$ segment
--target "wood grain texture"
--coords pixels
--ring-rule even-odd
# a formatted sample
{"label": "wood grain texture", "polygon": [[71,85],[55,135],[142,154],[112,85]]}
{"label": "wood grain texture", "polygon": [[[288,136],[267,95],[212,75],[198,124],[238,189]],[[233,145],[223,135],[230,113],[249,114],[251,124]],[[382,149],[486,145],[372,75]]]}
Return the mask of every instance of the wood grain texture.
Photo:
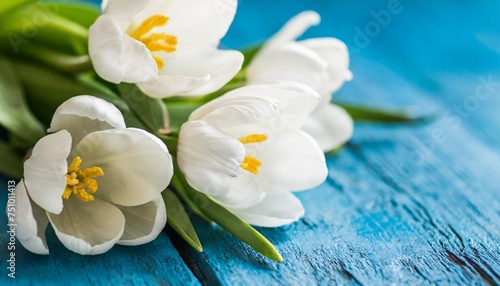
{"label": "wood grain texture", "polygon": [[[0,238],[3,243],[0,251],[2,259],[2,274],[0,278],[0,285],[16,284],[21,285],[62,285],[66,283],[73,285],[199,285],[199,281],[194,277],[189,269],[180,258],[177,251],[172,245],[166,233],[162,233],[156,240],[145,245],[136,247],[116,246],[105,254],[94,256],[81,256],[66,249],[57,239],[52,229],[48,230],[47,237],[50,255],[46,256],[35,255],[27,251],[17,241],[16,248],[16,279],[7,277],[8,272],[6,259],[8,259],[9,252],[7,248],[8,236],[3,218]],[[2,180],[2,186],[8,185]]]}
{"label": "wood grain texture", "polygon": [[[351,49],[351,69],[356,77],[334,97],[339,100],[378,106],[395,106],[417,105],[423,113],[436,112],[436,120],[429,124],[418,126],[357,125],[353,140],[337,155],[328,157],[329,179],[318,188],[298,194],[306,210],[305,218],[294,224],[276,229],[259,229],[280,251],[285,261],[281,265],[263,257],[220,228],[193,217],[194,224],[204,248],[203,254],[196,252],[169,230],[152,243],[136,248],[116,247],[106,254],[94,257],[84,257],[73,254],[56,242],[53,232],[49,232],[51,256],[36,256],[18,247],[17,285],[70,283],[74,284],[115,285],[316,285],[496,285],[500,284],[500,114],[500,48],[498,42],[500,23],[497,19],[500,3],[496,1],[476,1],[470,4],[457,1],[430,3],[401,0],[402,12],[391,16],[391,22],[370,40],[366,48],[356,45],[354,28],[361,28],[374,19],[372,11],[379,12],[387,7],[388,1],[373,1],[361,8],[348,1],[275,0],[271,6],[268,0],[240,1],[239,12],[225,42],[228,47],[237,47],[266,38],[276,31],[287,18],[302,10],[313,9],[320,11],[324,19],[320,27],[312,29],[308,36],[332,35],[344,39]],[[1,260],[0,284],[13,283],[6,276],[6,247],[0,246]],[[2,217],[0,238],[3,246],[7,240],[4,218]],[[0,191],[8,186],[0,180]]]}

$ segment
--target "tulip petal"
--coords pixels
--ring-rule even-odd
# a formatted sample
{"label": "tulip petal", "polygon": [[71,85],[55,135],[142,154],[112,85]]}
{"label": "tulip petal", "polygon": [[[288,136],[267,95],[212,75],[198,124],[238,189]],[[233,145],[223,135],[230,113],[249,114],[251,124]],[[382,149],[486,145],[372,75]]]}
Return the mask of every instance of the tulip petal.
{"label": "tulip petal", "polygon": [[52,119],[51,126],[48,130],[50,132],[56,132],[60,130],[67,130],[71,135],[73,148],[87,135],[96,131],[111,129],[115,128],[122,129],[126,127],[122,114],[114,105],[102,99],[92,96],[83,95],[74,97],[66,101],[58,107]]}
{"label": "tulip petal", "polygon": [[144,44],[132,38],[121,29],[116,21],[117,18],[105,15],[98,18],[94,24],[90,27],[89,34],[89,54],[92,60],[93,65],[99,75],[106,80],[117,84],[123,81],[131,83],[135,83],[155,79],[158,74],[158,69],[151,53]]}
{"label": "tulip petal", "polygon": [[183,0],[177,2],[169,12],[171,17],[167,26],[169,33],[179,37],[178,50],[198,50],[202,48],[217,46],[220,40],[227,32],[235,16],[237,7],[237,0],[231,0],[226,1],[216,0],[208,0],[204,1],[194,0]]}
{"label": "tulip petal", "polygon": [[269,128],[276,129],[275,127],[279,125],[284,127],[293,126],[300,126],[305,118],[315,109],[320,101],[320,97],[318,93],[308,86],[304,84],[290,81],[276,81],[274,82],[250,85],[234,90],[221,97],[222,98],[232,96],[238,97],[244,94],[259,96],[268,96],[278,101],[279,105],[277,106],[274,119],[268,123],[270,124]]}
{"label": "tulip petal", "polygon": [[298,221],[305,213],[304,209],[300,201],[290,192],[286,192],[284,193],[268,193],[262,202],[252,207],[242,210],[232,210],[235,214],[248,223],[253,225],[265,227],[277,227],[289,224]]}
{"label": "tulip petal", "polygon": [[105,201],[95,197],[93,201],[86,202],[82,201],[74,196],[70,196],[64,203],[64,211],[57,215],[48,213],[48,216],[56,234],[65,247],[72,251],[82,255],[95,255],[104,253],[114,246],[123,234],[125,223],[125,218],[121,211],[113,205]]}
{"label": "tulip petal", "polygon": [[331,93],[337,91],[345,81],[350,81],[352,78],[352,74],[349,69],[349,55],[347,47],[342,41],[334,38],[314,38],[301,41],[299,43],[312,50],[318,54],[322,59],[328,63],[329,79],[326,92]]}
{"label": "tulip petal", "polygon": [[121,66],[122,44],[123,32],[113,18],[104,15],[104,16],[99,17],[89,29],[89,43],[88,47],[89,51],[89,55],[92,61],[93,66],[99,76],[108,81],[117,84],[121,82],[123,77],[123,72]]}
{"label": "tulip petal", "polygon": [[71,149],[71,136],[65,129],[54,134],[50,134],[40,139],[34,147],[30,158],[25,161],[24,168],[25,185],[32,200],[39,206],[45,210],[52,213],[59,214],[63,208],[62,195],[66,185],[66,176],[68,169],[67,158]]}
{"label": "tulip petal", "polygon": [[210,75],[205,75],[201,77],[194,77],[182,75],[161,75],[150,81],[142,82],[137,84],[140,90],[149,96],[155,98],[163,98],[183,93],[193,89],[201,86],[209,82],[211,78]]}
{"label": "tulip petal", "polygon": [[229,191],[226,195],[219,197],[211,196],[211,198],[215,200],[221,204],[232,209],[244,209],[255,205],[264,199],[265,194],[259,190],[259,186],[254,175],[248,172],[243,171],[236,177],[232,178],[231,186]]}
{"label": "tulip petal", "polygon": [[115,129],[96,132],[87,135],[78,145],[75,152],[75,156],[80,156],[83,160],[81,168],[87,168],[96,166],[102,168],[104,175],[96,178],[99,187],[95,195],[107,201],[124,206],[135,206],[144,204],[156,198],[168,185],[173,174],[172,159],[164,143],[151,134],[139,129],[129,128],[125,129]]}
{"label": "tulip petal", "polygon": [[320,91],[328,84],[330,77],[328,71],[328,67],[327,62],[312,50],[294,42],[290,42],[280,46],[265,48],[259,53],[255,57],[247,68],[246,73],[248,80],[253,83],[265,81],[280,80],[287,80],[294,81],[306,84],[315,90]]}
{"label": "tulip petal", "polygon": [[326,104],[318,107],[306,120],[302,128],[306,132],[312,136],[316,140],[323,151],[329,151],[346,143],[351,137],[353,133],[354,125],[352,118],[345,110],[340,107],[333,104]]}
{"label": "tulip petal", "polygon": [[[262,165],[257,176],[257,180],[261,186],[261,190],[267,193],[274,192],[306,190],[317,186],[325,180],[328,172],[323,152],[311,136],[300,130],[286,130],[275,135],[266,146],[266,148],[253,150],[256,154],[255,157],[261,161]],[[247,146],[247,152],[253,152],[248,150]]]}
{"label": "tulip petal", "polygon": [[304,32],[312,26],[319,24],[321,19],[319,14],[313,11],[304,11],[291,18],[268,42],[268,46],[275,45],[280,45],[294,40],[301,36]]}
{"label": "tulip petal", "polygon": [[109,16],[114,19],[118,25],[121,31],[125,31],[132,21],[141,11],[145,9],[147,5],[151,3],[151,1],[145,0],[104,0],[101,6],[104,15]]}
{"label": "tulip petal", "polygon": [[227,194],[230,190],[233,177],[238,176],[240,169],[240,165],[243,161],[245,153],[245,149],[241,143],[229,135],[203,121],[188,121],[181,126],[178,148],[178,154],[177,161],[180,168],[185,175],[188,182],[193,188],[203,193],[215,196],[222,196]]}
{"label": "tulip petal", "polygon": [[[170,66],[175,67],[175,70],[170,68],[170,72],[174,71],[178,74],[186,74],[201,77],[208,74],[210,75],[210,81],[200,86],[179,94],[180,95],[195,96],[208,94],[216,91],[220,89],[236,75],[241,68],[244,58],[242,54],[237,51],[208,49],[203,53],[197,51],[196,56],[190,57],[183,65],[179,60],[179,64],[170,63]],[[178,69],[182,69],[181,73]]]}
{"label": "tulip petal", "polygon": [[117,206],[122,212],[125,217],[125,229],[123,234],[117,244],[124,245],[139,245],[147,243],[155,239],[161,232],[165,226],[167,221],[167,214],[164,201],[160,194],[156,199],[145,204],[131,207]]}
{"label": "tulip petal", "polygon": [[[15,203],[15,221],[17,225],[15,229],[15,234],[20,243],[28,250],[33,253],[44,255],[50,254],[47,246],[45,233],[48,223],[48,219],[45,211],[31,200],[28,195],[23,180],[16,186],[15,195],[16,200]],[[7,207],[9,213],[9,204]]]}
{"label": "tulip petal", "polygon": [[194,111],[189,118],[191,120],[202,120],[207,122],[211,125],[221,129],[226,129],[259,122],[269,119],[273,117],[280,102],[277,100],[265,95],[251,95],[234,93],[232,94],[228,94],[211,101]]}
{"label": "tulip petal", "polygon": [[158,67],[151,53],[144,44],[132,38],[128,35],[123,35],[123,49],[121,59],[121,65],[123,72],[123,82],[134,83],[142,82],[154,79],[158,76]]}

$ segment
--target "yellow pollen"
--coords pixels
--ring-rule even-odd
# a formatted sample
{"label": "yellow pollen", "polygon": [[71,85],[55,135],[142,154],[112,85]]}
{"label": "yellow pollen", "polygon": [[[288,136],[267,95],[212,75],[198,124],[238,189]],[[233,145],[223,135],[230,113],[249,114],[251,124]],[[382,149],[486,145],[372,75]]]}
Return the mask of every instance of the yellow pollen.
{"label": "yellow pollen", "polygon": [[[165,26],[170,18],[162,15],[153,15],[147,19],[138,27],[134,31],[131,35],[131,37],[141,42],[148,48],[150,52],[154,52],[163,51],[169,53],[175,52],[178,41],[176,36],[165,33],[153,33],[146,36],[153,28],[158,27]],[[160,69],[164,67],[164,61],[157,56],[153,55],[153,58]]]}
{"label": "yellow pollen", "polygon": [[66,175],[66,187],[62,196],[64,199],[68,199],[72,194],[83,201],[90,201],[94,200],[94,196],[92,194],[96,192],[98,188],[98,182],[92,177],[98,177],[104,175],[103,170],[99,167],[93,167],[82,170],[80,168],[82,161],[80,157],[75,157],[71,163],[68,168],[68,172]]}
{"label": "yellow pollen", "polygon": [[263,134],[252,134],[247,136],[241,137],[240,136],[239,141],[243,144],[258,143],[263,142],[267,140],[267,136]]}
{"label": "yellow pollen", "polygon": [[254,157],[250,156],[246,156],[244,159],[244,160],[240,165],[241,168],[249,172],[254,174],[258,174],[258,169],[262,164],[259,160]]}
{"label": "yellow pollen", "polygon": [[160,58],[156,56],[153,56],[153,58],[155,61],[158,67],[159,69],[160,67],[160,69],[164,67],[164,61]]}

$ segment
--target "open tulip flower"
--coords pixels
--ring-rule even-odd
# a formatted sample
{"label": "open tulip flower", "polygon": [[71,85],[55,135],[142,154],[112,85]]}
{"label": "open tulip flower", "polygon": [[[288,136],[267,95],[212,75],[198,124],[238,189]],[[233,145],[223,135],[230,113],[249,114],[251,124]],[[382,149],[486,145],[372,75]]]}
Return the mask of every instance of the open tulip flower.
{"label": "open tulip flower", "polygon": [[216,49],[220,40],[226,33],[233,20],[237,6],[237,1],[203,0],[175,0],[171,1],[151,0],[109,0],[103,2],[103,13],[89,30],[89,53],[96,71],[105,80],[115,83],[125,82],[136,83],[143,92],[152,97],[161,98],[174,95],[203,95],[216,91],[227,83],[240,70],[243,60],[242,54],[237,51]]}
{"label": "open tulip flower", "polygon": [[304,84],[292,82],[274,82],[263,84],[246,86],[232,91],[206,104],[193,112],[188,121],[181,127],[178,149],[178,163],[188,182],[193,188],[208,195],[247,222],[254,225],[272,227],[288,224],[298,220],[305,213],[301,203],[291,192],[312,188],[322,183],[328,175],[324,155],[314,139],[300,129],[302,122],[316,107],[320,100],[319,94]]}
{"label": "open tulip flower", "polygon": [[352,79],[352,74],[349,69],[349,55],[346,45],[340,40],[333,38],[315,38],[298,41],[295,40],[311,26],[319,23],[321,17],[314,11],[305,11],[290,19],[288,23],[262,47],[260,51],[252,60],[246,71],[247,77],[250,83],[273,80],[290,80],[300,82],[308,85],[317,91],[322,97],[321,103],[313,113],[304,122],[303,130],[312,135],[318,142],[324,151],[328,151],[344,143],[350,139],[353,131],[353,120],[342,108],[330,103],[332,93],[338,90],[344,82]]}
{"label": "open tulip flower", "polygon": [[123,117],[118,109],[106,101],[90,96],[77,96],[68,100],[58,108],[52,120],[48,135],[39,140],[32,150],[30,157],[24,162],[24,180],[17,185],[16,192],[18,207],[16,218],[18,239],[29,251],[40,254],[49,254],[45,238],[45,230],[50,222],[59,240],[69,249],[80,254],[98,254],[108,251],[114,244],[135,245],[146,243],[154,239],[161,232],[166,222],[166,212],[164,203],[160,193],[167,187],[173,174],[172,160],[166,147],[158,138],[142,130],[126,128]]}

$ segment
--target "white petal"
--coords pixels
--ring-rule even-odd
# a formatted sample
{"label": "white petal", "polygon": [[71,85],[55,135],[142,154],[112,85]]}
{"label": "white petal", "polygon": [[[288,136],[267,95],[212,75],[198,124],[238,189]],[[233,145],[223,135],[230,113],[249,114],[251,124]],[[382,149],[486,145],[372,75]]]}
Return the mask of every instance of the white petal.
{"label": "white petal", "polygon": [[180,168],[185,175],[188,182],[194,189],[207,194],[215,196],[222,196],[228,193],[230,189],[232,181],[232,177],[237,177],[240,171],[239,165],[243,162],[245,151],[243,146],[240,142],[229,135],[203,121],[189,121],[181,126],[179,138],[177,162]]}
{"label": "white petal", "polygon": [[323,151],[329,151],[346,143],[352,137],[354,126],[353,121],[350,115],[340,107],[333,104],[326,104],[318,107],[306,120],[302,128],[306,132],[312,136],[319,144]]}
{"label": "white petal", "polygon": [[152,80],[143,82],[137,84],[140,90],[149,96],[155,98],[163,98],[180,94],[201,86],[209,82],[211,78],[209,74],[202,77],[193,77],[182,75],[160,75]]}
{"label": "white petal", "polygon": [[123,71],[121,67],[121,58],[123,47],[123,32],[113,18],[104,15],[104,16],[99,17],[89,29],[89,55],[92,61],[93,66],[99,76],[107,81],[118,84],[123,80]]}
{"label": "white petal", "polygon": [[66,184],[66,176],[68,167],[67,158],[71,149],[71,136],[67,131],[63,130],[53,134],[48,135],[39,140],[32,150],[31,156],[24,164],[24,174],[26,187],[31,198],[34,202],[45,210],[52,213],[59,214],[63,208],[62,197]]}
{"label": "white petal", "polygon": [[51,214],[47,214],[57,236],[64,246],[72,251],[82,255],[92,255],[101,254],[109,250],[119,239],[123,234],[125,222],[125,218],[122,213],[118,208],[107,202],[96,197],[92,201],[86,202],[82,201],[74,196],[70,196],[70,198],[64,201],[64,210],[59,215]]}
{"label": "white petal", "polygon": [[318,93],[308,86],[304,84],[290,81],[278,81],[274,82],[250,85],[234,90],[221,97],[232,96],[236,97],[242,95],[267,96],[273,98],[279,102],[279,105],[276,110],[273,122],[269,122],[271,129],[276,129],[277,126],[281,126],[279,128],[290,126],[300,126],[307,115],[309,115],[316,107],[320,101],[320,97]]}
{"label": "white petal", "polygon": [[300,201],[292,193],[287,192],[283,193],[271,193],[267,194],[263,201],[256,205],[250,208],[242,210],[232,210],[235,214],[250,224],[265,227],[277,227],[289,224],[298,221],[304,214],[304,210]]}
{"label": "white petal", "polygon": [[122,81],[129,83],[135,83],[147,81],[154,79],[158,76],[158,67],[151,53],[144,44],[132,38],[128,35],[124,35],[123,40],[123,50],[121,58],[121,66],[123,70],[123,77]]}
{"label": "white petal", "polygon": [[306,84],[317,91],[321,90],[323,86],[327,85],[330,78],[328,71],[328,67],[327,62],[323,59],[314,51],[295,42],[291,42],[280,46],[266,48],[255,57],[247,68],[246,73],[248,80],[252,83],[263,81],[282,80],[286,80],[300,82]]}
{"label": "white petal", "polygon": [[92,96],[83,95],[74,97],[66,101],[58,107],[52,119],[51,126],[48,130],[50,132],[56,132],[60,130],[67,130],[71,135],[73,147],[77,145],[83,137],[93,132],[115,128],[122,129],[126,127],[122,114],[114,105],[102,99]]}
{"label": "white petal", "polygon": [[95,195],[107,201],[124,206],[135,206],[144,204],[156,198],[168,185],[173,174],[172,159],[164,143],[151,134],[139,129],[128,128],[120,130],[116,129],[96,132],[90,134],[83,139],[76,148],[75,155],[82,157],[81,169],[96,166],[102,168],[104,176],[96,178],[99,187]]}
{"label": "white petal", "polygon": [[131,38],[121,29],[115,18],[108,16],[100,16],[97,20],[90,28],[89,33],[89,54],[96,72],[104,79],[113,83],[127,82],[131,83],[135,83],[154,79],[158,74],[157,65],[149,51],[144,44]]}
{"label": "white petal", "polygon": [[212,196],[212,198],[221,204],[226,206],[232,209],[242,209],[250,207],[258,203],[264,199],[265,194],[259,190],[259,186],[254,175],[246,171],[242,171],[237,177],[232,178],[231,186],[229,192],[225,195],[220,197],[216,197]]}
{"label": "white petal", "polygon": [[223,96],[211,101],[194,111],[190,116],[190,120],[203,120],[220,129],[226,129],[243,125],[255,123],[267,120],[273,117],[280,103],[279,101],[263,94],[257,95],[251,95],[235,93],[232,92]]}
{"label": "white petal", "polygon": [[332,93],[338,90],[344,82],[352,79],[352,74],[349,70],[349,54],[346,45],[340,40],[333,38],[315,38],[302,41],[299,43],[315,51],[322,59],[328,63],[328,70],[330,75],[330,79],[328,83],[326,92]]}
{"label": "white petal", "polygon": [[125,31],[132,21],[151,1],[145,0],[105,0],[101,6],[104,14],[114,19],[122,31]]}
{"label": "white petal", "polygon": [[[265,149],[255,149],[255,157],[262,162],[257,178],[262,190],[267,193],[286,190],[291,191],[306,190],[317,186],[325,180],[328,172],[323,152],[311,136],[299,130],[289,130],[277,133],[274,137],[267,139],[270,141]],[[252,152],[250,149],[246,152]]]}
{"label": "white petal", "polygon": [[[24,247],[32,253],[41,254],[49,254],[48,246],[47,246],[45,233],[48,223],[48,219],[45,211],[34,203],[31,200],[28,195],[23,180],[16,186],[15,195],[15,201],[12,205],[15,209],[15,222],[17,225],[15,228],[15,236]],[[8,203],[7,208],[7,212],[12,213],[9,208],[10,206]]]}
{"label": "white petal", "polygon": [[237,4],[237,0],[207,0],[203,1],[195,0],[182,0],[176,2],[169,13],[170,19],[166,27],[168,32],[178,37],[179,41],[178,46],[178,51],[191,50],[196,50],[202,48],[217,46],[220,40],[226,33],[232,22],[236,12]]}
{"label": "white petal", "polygon": [[167,214],[164,201],[160,194],[155,200],[139,206],[127,207],[116,205],[121,210],[125,217],[125,229],[123,234],[117,244],[126,245],[139,245],[147,243],[155,239],[161,232],[165,226],[167,221]]}
{"label": "white petal", "polygon": [[313,11],[304,11],[293,17],[269,40],[268,45],[279,45],[296,39],[301,36],[304,32],[312,26],[319,24],[320,20],[320,15]]}
{"label": "white petal", "polygon": [[[244,59],[242,54],[237,51],[227,51],[223,50],[207,49],[205,53],[198,52],[196,57],[193,57],[189,59],[190,64],[180,65],[176,65],[176,72],[179,73],[178,68],[186,69],[182,74],[202,77],[204,75],[210,75],[210,81],[198,87],[179,94],[182,95],[195,96],[208,94],[217,91],[233,78],[241,68]],[[171,66],[175,66],[172,62]]]}

